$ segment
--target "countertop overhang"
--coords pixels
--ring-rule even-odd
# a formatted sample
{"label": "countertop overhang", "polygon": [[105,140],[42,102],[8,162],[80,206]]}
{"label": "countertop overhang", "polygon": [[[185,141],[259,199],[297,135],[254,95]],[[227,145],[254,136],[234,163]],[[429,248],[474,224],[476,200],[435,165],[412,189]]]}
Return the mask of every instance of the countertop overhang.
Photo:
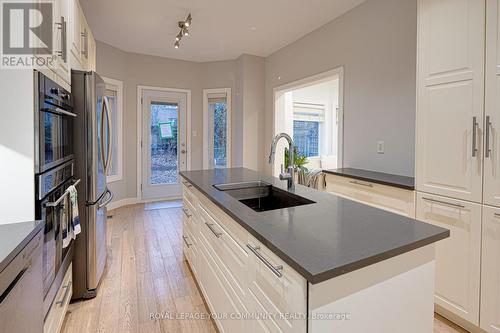
{"label": "countertop overhang", "polygon": [[380,184],[385,185],[402,188],[408,190],[415,190],[415,181],[413,177],[404,176],[385,173],[374,171],[352,168],[338,168],[336,169],[324,169],[323,172],[329,174],[356,179],[358,180],[372,182]]}
{"label": "countertop overhang", "polygon": [[315,284],[419,248],[449,237],[449,230],[432,225],[339,197],[330,193],[323,192],[299,185],[291,193],[307,198],[315,203],[296,207],[260,212],[256,212],[229,195],[216,189],[213,185],[218,184],[262,180],[286,191],[286,182],[245,168],[229,168],[224,169],[185,171],[179,173],[198,190],[300,274],[310,283]]}

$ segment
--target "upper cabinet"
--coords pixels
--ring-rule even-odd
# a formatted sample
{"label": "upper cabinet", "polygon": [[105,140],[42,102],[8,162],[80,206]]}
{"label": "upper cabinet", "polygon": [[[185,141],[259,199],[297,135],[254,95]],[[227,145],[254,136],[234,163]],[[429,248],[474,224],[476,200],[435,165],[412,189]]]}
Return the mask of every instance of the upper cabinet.
{"label": "upper cabinet", "polygon": [[489,205],[500,206],[500,136],[498,131],[500,130],[500,6],[498,0],[487,0],[486,35],[486,53],[485,94],[485,110],[484,133],[485,146],[484,153],[484,193],[483,197],[484,203]]}
{"label": "upper cabinet", "polygon": [[71,69],[69,64],[68,43],[69,13],[69,0],[57,0],[53,2],[54,9],[53,30],[53,38],[54,48],[56,56],[56,60],[50,68],[58,77],[68,84],[71,84]]}
{"label": "upper cabinet", "polygon": [[71,49],[71,65],[73,69],[80,70],[91,70],[95,71],[95,55],[96,51],[95,46],[95,42],[93,35],[82,10],[78,0],[69,0],[71,7],[70,11],[72,19],[71,22],[71,40],[69,44]]}
{"label": "upper cabinet", "polygon": [[416,176],[417,190],[481,203],[482,195],[482,137],[484,101],[484,51],[485,1],[473,0],[420,0],[418,8],[418,58]]}

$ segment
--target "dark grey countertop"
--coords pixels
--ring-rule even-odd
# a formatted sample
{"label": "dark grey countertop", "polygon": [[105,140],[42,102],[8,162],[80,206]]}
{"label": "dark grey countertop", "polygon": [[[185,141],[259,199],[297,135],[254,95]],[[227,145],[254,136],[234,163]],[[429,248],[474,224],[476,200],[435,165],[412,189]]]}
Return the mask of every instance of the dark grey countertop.
{"label": "dark grey countertop", "polygon": [[41,221],[33,221],[29,222],[24,222],[8,224],[0,224],[0,272],[4,270],[5,268],[12,260],[26,245],[43,227],[44,223]]}
{"label": "dark grey countertop", "polygon": [[323,172],[345,177],[382,184],[401,188],[410,190],[414,190],[415,182],[413,177],[404,176],[385,173],[367,170],[358,169],[354,168],[339,168],[335,169],[329,169],[323,170]]}
{"label": "dark grey countertop", "polygon": [[449,236],[449,230],[421,222],[320,191],[297,185],[293,193],[316,202],[312,204],[263,212],[256,212],[229,195],[213,187],[214,184],[259,180],[263,180],[279,188],[286,190],[286,183],[275,178],[263,175],[253,170],[242,168],[189,171],[179,173],[190,183],[311,283],[315,284],[387,259],[435,242]]}

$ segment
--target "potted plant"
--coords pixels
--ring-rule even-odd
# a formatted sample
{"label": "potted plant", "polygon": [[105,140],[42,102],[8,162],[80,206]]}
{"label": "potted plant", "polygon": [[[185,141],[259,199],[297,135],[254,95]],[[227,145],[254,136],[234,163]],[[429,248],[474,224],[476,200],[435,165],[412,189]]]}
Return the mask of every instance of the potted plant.
{"label": "potted plant", "polygon": [[[308,161],[307,157],[300,154],[297,146],[294,146],[294,171],[295,169],[297,179],[296,179],[298,183],[304,185],[306,180],[306,176],[308,172],[308,170],[305,166],[308,162]],[[288,169],[288,159],[289,149],[285,147],[285,153],[284,151],[285,159],[284,157],[285,164],[285,169]]]}

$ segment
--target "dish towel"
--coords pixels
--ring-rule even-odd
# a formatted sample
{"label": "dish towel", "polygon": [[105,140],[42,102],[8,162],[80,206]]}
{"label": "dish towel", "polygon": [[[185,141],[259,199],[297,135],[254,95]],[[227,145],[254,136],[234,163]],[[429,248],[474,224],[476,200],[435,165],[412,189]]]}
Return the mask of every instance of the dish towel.
{"label": "dish towel", "polygon": [[68,222],[68,207],[69,205],[68,196],[65,196],[61,204],[59,210],[61,225],[62,240],[63,242],[62,247],[65,248],[69,245],[71,241],[71,237],[70,235],[72,231]]}
{"label": "dish towel", "polygon": [[[67,188],[68,193],[67,197],[64,199],[63,210],[67,214],[63,219],[63,225],[66,224],[67,228],[63,227],[62,232],[63,244],[63,248],[67,247],[70,243],[72,239],[76,239],[76,235],[77,235],[81,232],[81,228],[78,207],[78,197],[76,188],[73,184]],[[69,223],[67,222],[69,216]]]}

